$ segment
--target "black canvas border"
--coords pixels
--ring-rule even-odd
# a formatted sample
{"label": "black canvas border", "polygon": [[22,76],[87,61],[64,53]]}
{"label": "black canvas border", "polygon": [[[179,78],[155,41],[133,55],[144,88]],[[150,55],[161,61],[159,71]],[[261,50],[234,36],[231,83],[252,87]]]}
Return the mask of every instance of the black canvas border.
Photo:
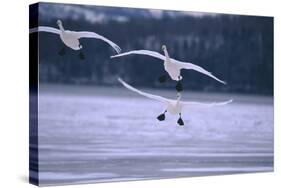
{"label": "black canvas border", "polygon": [[[34,33],[31,35],[29,35],[29,183],[39,186],[39,162],[38,141],[38,57],[39,53],[38,46],[38,33]],[[38,27],[39,15],[39,3],[29,5],[29,28]]]}

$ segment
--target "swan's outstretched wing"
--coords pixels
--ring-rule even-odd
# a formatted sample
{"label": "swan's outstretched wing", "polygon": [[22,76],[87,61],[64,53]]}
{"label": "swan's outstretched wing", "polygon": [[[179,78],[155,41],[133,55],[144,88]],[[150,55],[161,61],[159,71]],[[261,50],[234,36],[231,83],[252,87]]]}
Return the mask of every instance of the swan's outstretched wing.
{"label": "swan's outstretched wing", "polygon": [[147,93],[141,91],[133,87],[125,82],[120,78],[118,78],[118,81],[125,87],[130,90],[146,97],[147,97],[151,99],[157,100],[161,102],[164,102],[165,103],[170,101],[170,99],[167,99],[163,97]]}
{"label": "swan's outstretched wing", "polygon": [[186,69],[191,69],[197,71],[210,77],[214,79],[223,84],[226,84],[226,82],[221,80],[216,77],[210,72],[199,66],[191,63],[178,61],[179,60],[170,59],[174,62],[176,63],[181,67],[179,68]]}
{"label": "swan's outstretched wing", "polygon": [[115,51],[119,54],[121,52],[121,48],[116,44],[110,40],[96,33],[92,32],[84,31],[80,31],[82,32],[75,32],[78,34],[78,38],[93,38],[102,40],[107,43],[112,47],[113,47]]}
{"label": "swan's outstretched wing", "polygon": [[197,102],[188,102],[182,101],[181,103],[185,106],[193,106],[204,107],[208,107],[219,106],[228,104],[232,102],[233,101],[231,98],[231,100],[220,102],[205,103]]}
{"label": "swan's outstretched wing", "polygon": [[161,59],[161,60],[165,60],[165,56],[157,52],[152,51],[148,50],[135,50],[127,52],[112,56],[110,57],[113,58],[123,56],[129,55],[131,54],[146,55]]}
{"label": "swan's outstretched wing", "polygon": [[60,30],[52,27],[42,26],[38,26],[40,27],[37,27],[29,29],[29,33],[40,32],[47,32],[56,34],[60,34],[61,32]]}

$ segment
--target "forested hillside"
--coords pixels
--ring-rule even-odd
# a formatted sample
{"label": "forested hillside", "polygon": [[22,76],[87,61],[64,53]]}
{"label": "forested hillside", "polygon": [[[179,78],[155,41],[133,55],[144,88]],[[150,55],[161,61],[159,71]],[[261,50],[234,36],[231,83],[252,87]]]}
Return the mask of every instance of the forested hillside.
{"label": "forested hillside", "polygon": [[[183,83],[185,88],[193,90],[236,92],[243,92],[261,94],[273,94],[273,18],[267,17],[244,16],[219,14],[203,14],[199,16],[172,11],[163,11],[157,15],[142,9],[124,9],[101,7],[95,7],[87,8],[88,13],[96,12],[97,22],[91,21],[86,16],[78,16],[77,12],[84,10],[82,5],[77,9],[70,9],[64,10],[61,16],[51,3],[48,7],[42,7],[42,13],[39,20],[39,25],[57,27],[56,20],[61,19],[65,29],[80,31],[81,30],[93,31],[106,37],[118,44],[123,52],[140,49],[153,50],[162,53],[161,45],[165,44],[171,57],[179,60],[193,63],[203,67],[219,78],[229,83],[225,86],[202,74],[189,70],[182,71],[184,79]],[[56,34],[40,33],[40,81],[48,83],[82,84],[101,85],[118,85],[116,77],[120,76],[136,86],[170,88],[175,86],[174,82],[170,81],[164,85],[157,83],[157,78],[164,73],[162,61],[148,56],[133,55],[115,59],[110,59],[110,55],[115,55],[115,51],[104,42],[92,39],[81,39],[86,60],[79,60],[78,52],[67,48],[64,57],[57,54],[64,45]]]}

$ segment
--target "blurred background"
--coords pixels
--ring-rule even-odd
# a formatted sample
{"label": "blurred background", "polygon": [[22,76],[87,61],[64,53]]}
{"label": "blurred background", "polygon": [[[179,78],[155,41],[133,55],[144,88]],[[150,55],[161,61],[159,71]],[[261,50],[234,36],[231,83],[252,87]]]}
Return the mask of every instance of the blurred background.
{"label": "blurred background", "polygon": [[[135,9],[59,4],[44,3],[39,6],[39,25],[57,27],[56,21],[61,18],[65,29],[80,31],[93,31],[108,38],[120,46],[123,52],[141,49],[151,50],[162,53],[161,45],[166,44],[171,57],[179,60],[196,64],[211,72],[220,79],[224,80],[229,84],[225,86],[206,76],[194,71],[182,71],[184,78],[184,87],[189,90],[206,91],[236,92],[273,95],[273,17],[244,16],[208,13],[141,9]],[[118,85],[116,77],[120,76],[136,86],[141,86],[155,88],[174,88],[174,82],[159,85],[157,78],[163,74],[162,61],[151,57],[134,55],[124,57],[116,59],[109,58],[116,53],[111,47],[102,41],[93,39],[80,39],[86,59],[82,61],[77,57],[79,53],[68,48],[65,56],[59,56],[58,52],[64,45],[57,35],[46,33],[40,33],[40,83],[82,84],[101,85]]]}

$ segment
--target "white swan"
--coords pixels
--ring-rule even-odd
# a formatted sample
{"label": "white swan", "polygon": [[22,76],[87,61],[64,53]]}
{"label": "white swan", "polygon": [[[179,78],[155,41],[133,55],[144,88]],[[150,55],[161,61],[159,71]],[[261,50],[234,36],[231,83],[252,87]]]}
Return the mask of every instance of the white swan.
{"label": "white swan", "polygon": [[[223,81],[214,76],[211,72],[209,72],[201,67],[197,65],[187,62],[182,62],[169,57],[168,50],[167,52],[167,47],[163,44],[162,49],[164,52],[165,56],[157,52],[146,50],[135,50],[123,53],[117,55],[111,56],[111,58],[115,58],[117,57],[124,56],[132,54],[146,55],[158,58],[164,61],[164,68],[167,73],[168,73],[172,80],[178,81],[178,83],[176,87],[178,91],[182,91],[182,87],[179,81],[182,80],[181,71],[181,69],[189,69],[197,71],[210,77],[216,80],[221,83],[225,84],[227,83]],[[160,83],[165,81],[165,76],[161,76],[159,79]]]}
{"label": "white swan", "polygon": [[186,106],[195,106],[210,107],[214,106],[225,105],[232,102],[233,101],[232,99],[227,101],[214,103],[208,103],[192,102],[180,101],[181,97],[181,93],[177,93],[177,100],[170,99],[155,95],[143,92],[133,87],[125,82],[120,78],[118,78],[118,80],[122,85],[128,89],[148,98],[156,100],[161,102],[165,104],[166,106],[166,110],[156,118],[160,121],[166,120],[165,119],[165,113],[168,112],[173,115],[179,114],[179,118],[177,122],[180,125],[184,125],[184,123],[181,117],[182,108]]}
{"label": "white swan", "polygon": [[[93,38],[102,40],[107,43],[118,53],[122,52],[121,51],[121,48],[116,44],[108,39],[96,33],[92,32],[85,31],[81,31],[77,32],[78,31],[73,31],[65,30],[62,24],[62,22],[61,20],[57,20],[57,24],[59,28],[59,29],[51,27],[44,26],[40,26],[35,28],[31,28],[30,31],[30,33],[39,32],[47,32],[57,34],[59,35],[63,43],[68,47],[74,50],[80,50],[82,49],[82,45],[80,43],[79,39],[82,38]],[[65,54],[64,53],[64,47],[60,52],[61,55]],[[83,58],[83,55],[79,56]]]}

